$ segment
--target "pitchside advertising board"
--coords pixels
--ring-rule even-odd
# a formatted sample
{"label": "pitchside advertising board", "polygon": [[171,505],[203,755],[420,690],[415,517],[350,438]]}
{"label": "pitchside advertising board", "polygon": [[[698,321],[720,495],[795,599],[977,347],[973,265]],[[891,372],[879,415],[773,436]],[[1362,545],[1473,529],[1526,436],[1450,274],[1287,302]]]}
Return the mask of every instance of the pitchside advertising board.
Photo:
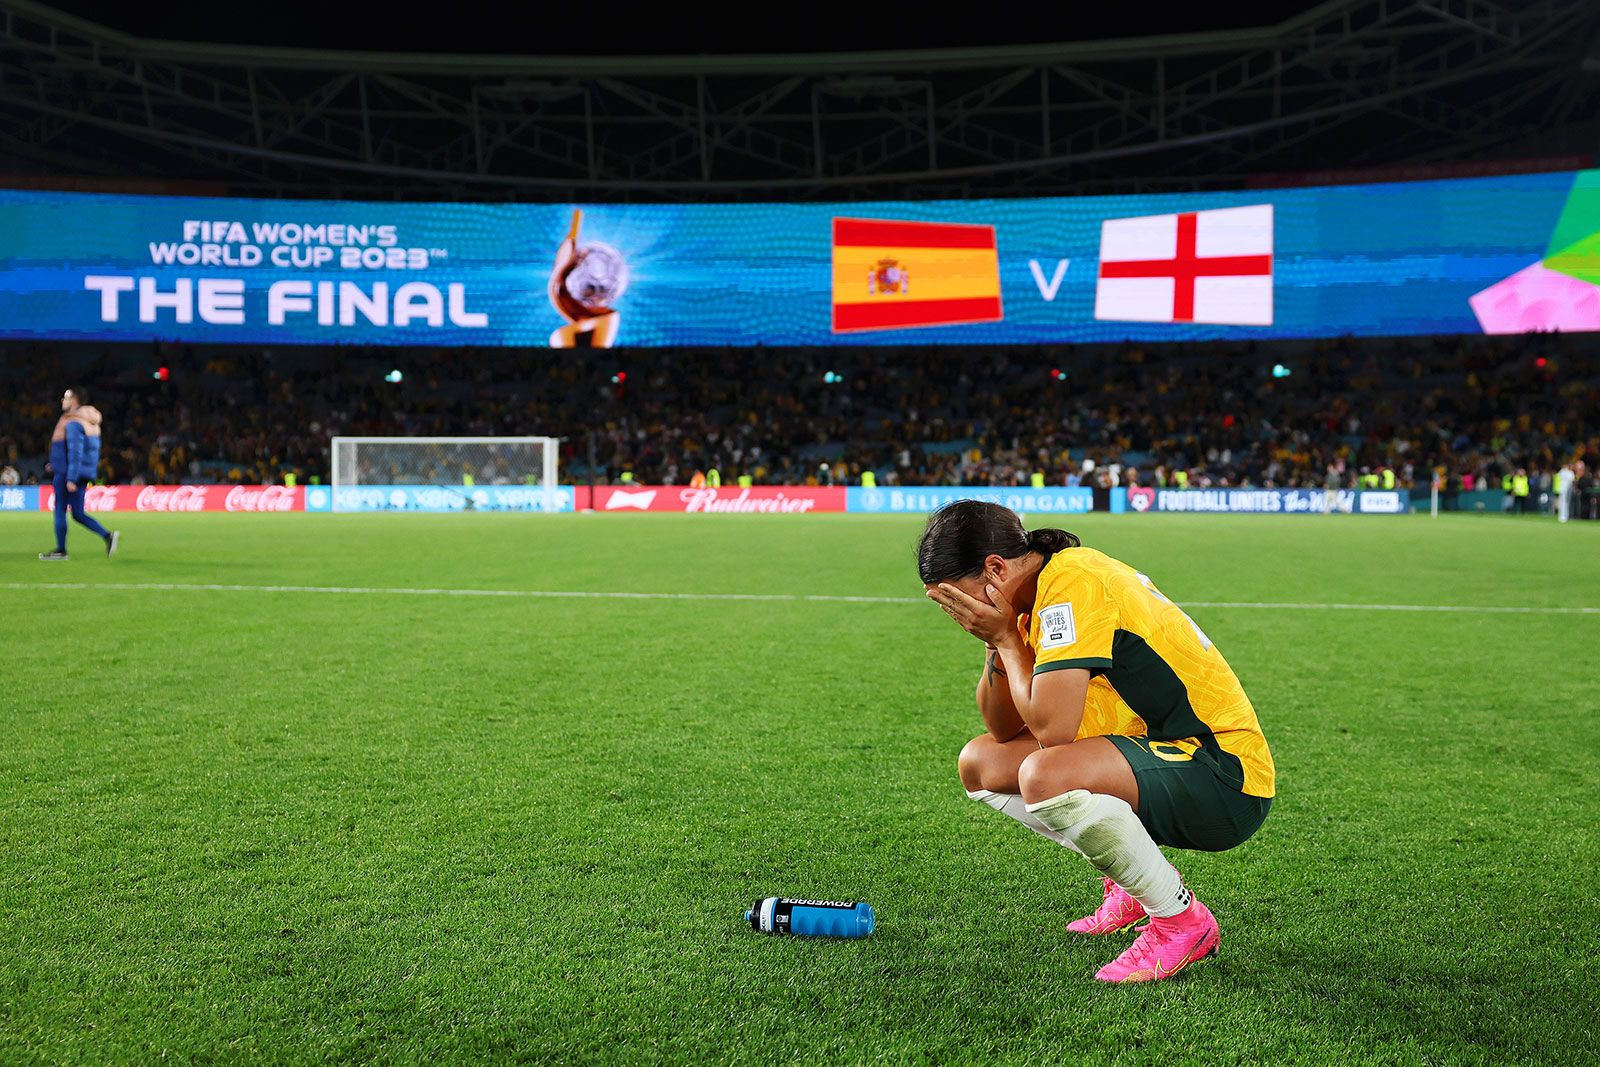
{"label": "pitchside advertising board", "polygon": [[[558,486],[551,495],[554,511],[663,512],[714,514],[796,514],[846,511],[847,493],[843,487],[766,486],[743,488],[693,488],[681,486],[628,485],[624,486]],[[546,493],[539,487],[462,487],[354,486],[331,491],[320,487],[308,491],[307,510],[330,510],[342,512],[399,511],[545,511]],[[317,494],[327,494],[326,505]]]}
{"label": "pitchside advertising board", "polygon": [[1455,180],[1153,196],[825,204],[567,205],[337,202],[124,196],[0,190],[0,337],[260,343],[596,347],[1022,343],[1600,330],[1600,170]]}
{"label": "pitchside advertising board", "polygon": [[34,511],[39,509],[39,488],[34,486],[24,487],[0,487],[0,511]]}
{"label": "pitchside advertising board", "polygon": [[[85,510],[92,512],[140,511],[145,512],[299,512],[307,510],[307,488],[270,485],[90,485],[85,491]],[[22,500],[22,507],[8,508],[6,492],[0,489],[0,510],[55,510],[55,487],[47,485],[22,490],[33,495]]]}
{"label": "pitchside advertising board", "polygon": [[1192,489],[1188,490],[1135,488],[1126,490],[1126,510],[1136,514],[1163,512],[1198,513],[1320,514],[1331,512],[1350,514],[1402,514],[1411,511],[1409,493],[1402,490],[1233,489]]}
{"label": "pitchside advertising board", "polygon": [[1093,492],[1086,488],[907,487],[903,488],[849,488],[847,510],[852,512],[925,514],[956,500],[982,500],[999,504],[1021,514],[1081,514],[1093,511]]}
{"label": "pitchside advertising board", "polygon": [[[202,512],[543,512],[550,501],[555,511],[644,512],[781,515],[817,513],[926,514],[955,500],[975,499],[997,503],[1026,516],[1083,514],[1094,510],[1094,494],[1087,488],[1022,488],[954,487],[870,488],[784,486],[693,488],[678,486],[558,486],[547,496],[543,488],[522,486],[431,487],[405,486],[340,487],[337,498],[330,487],[180,485],[176,486],[89,486],[85,504],[87,511]],[[1409,495],[1403,491],[1335,491],[1288,489],[1118,489],[1108,494],[1111,513],[1144,513],[1399,514],[1410,512]],[[52,511],[56,502],[53,487],[0,487],[0,511]]]}
{"label": "pitchside advertising board", "polygon": [[538,486],[458,486],[452,487],[381,485],[341,486],[336,490],[321,486],[308,489],[306,511],[424,511],[429,512],[476,511],[576,511],[573,486],[557,486],[549,492]]}

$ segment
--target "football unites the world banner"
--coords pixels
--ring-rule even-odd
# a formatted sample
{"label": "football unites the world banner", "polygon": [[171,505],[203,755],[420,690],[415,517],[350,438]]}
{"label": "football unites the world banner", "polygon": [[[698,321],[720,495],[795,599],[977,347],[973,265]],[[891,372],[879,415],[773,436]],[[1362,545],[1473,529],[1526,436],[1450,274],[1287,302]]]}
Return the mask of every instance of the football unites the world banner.
{"label": "football unites the world banner", "polygon": [[1436,181],[1143,196],[820,204],[568,205],[340,202],[124,196],[0,190],[0,338],[326,344],[557,347],[1048,343],[1600,330],[1600,170]]}

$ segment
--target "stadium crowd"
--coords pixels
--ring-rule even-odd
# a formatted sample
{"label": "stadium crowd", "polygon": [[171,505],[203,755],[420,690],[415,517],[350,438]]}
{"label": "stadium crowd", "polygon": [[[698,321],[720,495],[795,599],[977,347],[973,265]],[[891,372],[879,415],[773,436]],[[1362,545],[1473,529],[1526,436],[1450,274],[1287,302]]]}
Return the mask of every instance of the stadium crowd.
{"label": "stadium crowd", "polygon": [[126,483],[327,481],[331,435],[550,435],[563,437],[563,478],[585,480],[593,448],[595,481],[677,484],[714,467],[725,482],[744,475],[759,484],[857,480],[868,470],[884,485],[1110,484],[1285,487],[1379,484],[1426,487],[1437,474],[1447,490],[1497,487],[1520,471],[1536,486],[1567,462],[1600,456],[1600,338],[1582,335],[1530,335],[1508,338],[1347,339],[1304,343],[945,348],[597,351],[218,347],[6,344],[0,347],[0,461],[8,480],[39,481],[62,389],[80,386],[107,415],[102,480]]}

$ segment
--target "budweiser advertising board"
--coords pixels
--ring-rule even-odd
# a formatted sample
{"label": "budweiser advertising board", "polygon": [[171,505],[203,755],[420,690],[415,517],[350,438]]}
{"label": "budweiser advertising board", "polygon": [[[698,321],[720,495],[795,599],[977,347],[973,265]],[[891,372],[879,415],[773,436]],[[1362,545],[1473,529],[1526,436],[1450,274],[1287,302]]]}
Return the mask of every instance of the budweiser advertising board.
{"label": "budweiser advertising board", "polygon": [[690,488],[679,486],[633,486],[598,486],[594,488],[593,506],[596,511],[607,512],[641,511],[695,513],[790,514],[821,512],[842,512],[846,510],[847,490],[843,487],[769,486],[753,487]]}
{"label": "budweiser advertising board", "polygon": [[[305,488],[270,485],[219,485],[121,486],[88,486],[84,508],[91,512],[137,511],[152,512],[190,512],[213,511],[246,512],[292,512],[305,510]],[[54,486],[43,486],[40,492],[41,511],[54,510]]]}

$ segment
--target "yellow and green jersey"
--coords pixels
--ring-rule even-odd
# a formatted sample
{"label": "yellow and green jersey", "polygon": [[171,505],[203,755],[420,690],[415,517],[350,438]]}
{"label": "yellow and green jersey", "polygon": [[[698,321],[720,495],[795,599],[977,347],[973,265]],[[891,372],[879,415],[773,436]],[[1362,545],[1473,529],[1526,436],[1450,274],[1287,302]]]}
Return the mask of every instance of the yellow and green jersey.
{"label": "yellow and green jersey", "polygon": [[1149,738],[1154,755],[1170,751],[1174,760],[1186,760],[1195,749],[1206,749],[1232,784],[1252,796],[1271,797],[1275,792],[1275,768],[1254,710],[1234,672],[1199,627],[1141,573],[1093,548],[1071,548],[1055,553],[1039,573],[1032,616],[1018,623],[1035,655],[1035,676],[1058,669],[1083,668],[1092,672],[1078,738],[1109,735]]}

